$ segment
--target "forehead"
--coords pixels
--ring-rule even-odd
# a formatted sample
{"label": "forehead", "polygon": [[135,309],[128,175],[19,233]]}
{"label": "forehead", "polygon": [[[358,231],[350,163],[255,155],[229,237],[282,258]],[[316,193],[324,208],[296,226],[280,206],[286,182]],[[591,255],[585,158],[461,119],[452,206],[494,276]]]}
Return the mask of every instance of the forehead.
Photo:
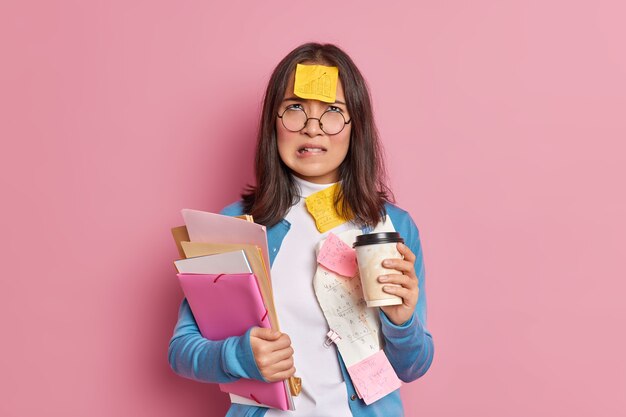
{"label": "forehead", "polygon": [[[295,75],[295,68],[291,73],[288,80],[287,86],[284,93],[283,98],[284,99],[288,97],[292,97],[294,95]],[[337,80],[336,100],[345,102],[345,98],[344,93],[342,82],[340,76]],[[317,101],[315,100],[309,100],[312,101]],[[304,100],[306,99],[301,99]]]}

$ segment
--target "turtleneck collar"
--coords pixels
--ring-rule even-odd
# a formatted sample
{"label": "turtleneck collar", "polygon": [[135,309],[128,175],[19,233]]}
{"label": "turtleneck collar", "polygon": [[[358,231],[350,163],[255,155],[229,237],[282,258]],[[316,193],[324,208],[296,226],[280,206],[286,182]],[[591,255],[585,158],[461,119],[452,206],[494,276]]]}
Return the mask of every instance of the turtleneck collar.
{"label": "turtleneck collar", "polygon": [[301,197],[305,198],[315,193],[323,190],[338,183],[323,184],[313,183],[300,178],[292,174],[292,176],[299,188]]}

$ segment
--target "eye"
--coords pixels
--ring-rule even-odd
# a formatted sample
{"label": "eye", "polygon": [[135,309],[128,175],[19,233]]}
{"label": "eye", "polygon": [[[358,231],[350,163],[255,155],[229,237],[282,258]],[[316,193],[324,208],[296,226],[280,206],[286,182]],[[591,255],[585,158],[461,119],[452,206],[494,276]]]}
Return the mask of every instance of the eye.
{"label": "eye", "polygon": [[291,104],[286,107],[286,110],[298,110],[302,111],[304,110],[301,104]]}
{"label": "eye", "polygon": [[334,106],[329,106],[328,110],[326,111],[333,112],[338,112],[343,113],[343,110],[341,108]]}

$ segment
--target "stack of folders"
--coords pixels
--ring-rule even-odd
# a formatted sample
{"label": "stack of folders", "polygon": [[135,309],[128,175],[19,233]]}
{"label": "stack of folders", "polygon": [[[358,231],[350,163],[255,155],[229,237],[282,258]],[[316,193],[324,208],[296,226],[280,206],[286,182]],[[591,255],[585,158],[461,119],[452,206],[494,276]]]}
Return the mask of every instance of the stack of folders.
{"label": "stack of folders", "polygon": [[[233,217],[193,210],[185,209],[182,213],[186,225],[171,229],[182,259],[175,261],[179,281],[203,337],[212,340],[220,340],[233,336],[241,336],[251,327],[255,326],[279,330],[269,272],[269,257],[265,227],[254,223],[250,216]],[[298,395],[301,386],[298,377],[287,381],[270,383],[257,380],[243,378],[233,383],[220,384],[220,389],[230,395],[231,402],[289,410],[294,410],[293,396]]]}

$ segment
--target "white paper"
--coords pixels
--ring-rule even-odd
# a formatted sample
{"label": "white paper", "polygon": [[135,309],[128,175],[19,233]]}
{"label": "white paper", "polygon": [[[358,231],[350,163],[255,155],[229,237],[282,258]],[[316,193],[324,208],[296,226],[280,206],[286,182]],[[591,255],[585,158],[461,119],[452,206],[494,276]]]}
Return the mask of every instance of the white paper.
{"label": "white paper", "polygon": [[178,260],[174,262],[179,273],[219,274],[229,274],[252,273],[252,270],[249,264],[246,255],[242,249],[237,251],[227,252]]}

